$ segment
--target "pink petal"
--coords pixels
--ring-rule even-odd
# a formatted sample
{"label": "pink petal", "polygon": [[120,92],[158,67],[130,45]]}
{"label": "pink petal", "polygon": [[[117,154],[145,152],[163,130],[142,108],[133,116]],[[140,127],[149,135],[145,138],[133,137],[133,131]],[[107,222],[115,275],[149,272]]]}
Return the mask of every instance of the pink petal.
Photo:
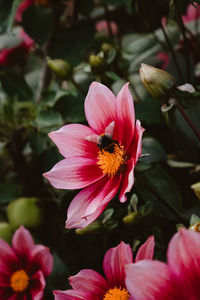
{"label": "pink petal", "polygon": [[37,270],[41,270],[43,272],[44,276],[48,276],[51,273],[53,265],[53,257],[50,252],[48,247],[47,247],[40,245],[36,245],[33,250],[32,252],[31,269],[35,271]]}
{"label": "pink petal", "polygon": [[94,135],[95,133],[92,129],[87,126],[79,124],[69,124],[71,125],[66,125],[62,127],[58,130],[50,133],[49,136],[51,138],[58,148],[61,154],[66,158],[70,156],[76,156],[97,157],[97,153],[99,150],[96,144],[94,143],[88,142],[85,138],[88,136]]}
{"label": "pink petal", "polygon": [[141,260],[148,259],[152,260],[153,259],[155,243],[154,238],[154,236],[150,236],[147,240],[139,249],[136,256],[135,261],[136,262],[137,262]]}
{"label": "pink petal", "polygon": [[97,181],[104,176],[102,170],[96,165],[97,159],[87,158],[86,157],[74,156],[75,157],[70,157],[59,162],[47,173],[43,174],[50,182],[55,188],[64,189],[79,189],[87,186]]}
{"label": "pink petal", "polygon": [[45,287],[46,283],[43,273],[40,271],[39,271],[31,278],[30,285],[30,293],[32,297],[31,299],[38,300],[44,299],[43,298],[43,291]]}
{"label": "pink petal", "polygon": [[126,202],[127,198],[125,194],[129,192],[130,192],[131,189],[134,183],[134,174],[133,170],[134,166],[133,164],[133,160],[129,160],[126,165],[126,169],[122,175],[122,179],[120,187],[119,199],[122,203]]}
{"label": "pink petal", "polygon": [[[10,275],[11,274],[19,268],[20,264],[18,259],[12,248],[7,244],[8,243],[1,239],[0,240],[0,272],[6,274]],[[1,287],[1,282],[0,285]]]}
{"label": "pink petal", "polygon": [[116,195],[119,185],[121,178],[119,175],[118,177],[107,179],[109,178],[105,177],[93,184],[78,193],[76,197],[72,201],[68,209],[66,225],[66,228],[83,228],[88,225],[96,219],[101,213],[105,208],[109,201]]}
{"label": "pink petal", "polygon": [[109,286],[105,279],[98,273],[96,271],[88,269],[83,269],[76,275],[69,278],[70,285],[75,289],[88,294],[89,296],[90,294],[90,299],[95,299],[99,297],[99,299],[103,299],[103,297],[106,292],[109,288]]}
{"label": "pink petal", "polygon": [[133,158],[135,165],[137,161],[141,154],[142,148],[142,136],[145,129],[142,126],[141,128],[141,124],[139,120],[138,121],[137,119],[134,133],[134,137],[132,143],[129,148],[128,150],[128,154],[129,158]]}
{"label": "pink petal", "polygon": [[168,251],[168,263],[171,270],[175,274],[182,284],[182,288],[188,296],[188,298],[193,296],[195,299],[199,299],[199,294],[200,272],[200,234],[196,232],[190,231],[182,228],[174,236],[171,240],[169,244]]}
{"label": "pink petal", "polygon": [[143,260],[133,264],[129,264],[125,266],[126,279],[125,281],[127,289],[131,296],[136,300],[187,300],[182,293],[180,288],[174,280],[167,265],[161,262],[150,260]]}
{"label": "pink petal", "polygon": [[103,265],[104,272],[111,286],[111,288],[116,286],[117,287],[125,287],[125,275],[124,266],[129,263],[133,263],[133,256],[132,251],[129,245],[128,245],[123,242],[121,242],[117,247],[109,249],[104,256]]}
{"label": "pink petal", "polygon": [[90,86],[87,96],[85,100],[85,112],[87,120],[90,126],[91,127],[95,130],[97,134],[101,134],[104,133],[105,128],[114,120],[115,120],[115,104],[116,98],[112,91],[110,90],[105,86],[104,85],[97,82],[93,82]]}
{"label": "pink petal", "polygon": [[15,19],[16,21],[21,22],[22,20],[22,16],[24,12],[30,5],[34,4],[34,0],[25,0],[21,1],[21,2],[16,12]]}
{"label": "pink petal", "polygon": [[21,227],[17,230],[16,231],[13,236],[12,243],[13,248],[17,254],[18,256],[19,254],[21,258],[25,257],[29,257],[34,247],[34,242],[31,235],[27,229],[26,230],[23,226],[19,226]]}
{"label": "pink petal", "polygon": [[78,290],[75,290],[72,289],[64,291],[56,290],[54,292],[54,296],[55,298],[53,299],[58,300],[96,300],[98,299],[93,299],[88,295]]}
{"label": "pink petal", "polygon": [[134,133],[135,121],[135,114],[132,95],[131,94],[128,88],[128,83],[123,86],[121,90],[117,96],[116,105],[116,129],[117,141],[127,149],[129,146],[133,138]]}

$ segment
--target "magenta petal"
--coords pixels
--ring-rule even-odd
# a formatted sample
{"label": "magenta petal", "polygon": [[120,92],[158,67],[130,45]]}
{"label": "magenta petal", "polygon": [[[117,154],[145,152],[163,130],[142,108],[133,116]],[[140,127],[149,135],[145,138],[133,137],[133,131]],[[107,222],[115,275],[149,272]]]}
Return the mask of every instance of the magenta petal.
{"label": "magenta petal", "polygon": [[119,287],[125,287],[125,274],[124,267],[125,265],[133,262],[133,256],[132,252],[131,247],[123,242],[121,242],[117,247],[109,249],[104,256],[103,265],[104,272],[112,288],[116,286]]}
{"label": "magenta petal", "polygon": [[122,145],[127,149],[129,146],[133,138],[134,133],[135,121],[135,114],[134,110],[133,99],[130,92],[128,88],[128,83],[123,86],[117,97],[116,104],[116,133],[118,142]]}
{"label": "magenta petal", "polygon": [[70,157],[59,162],[47,173],[43,174],[50,182],[55,188],[62,189],[79,189],[87,186],[95,182],[104,176],[101,170],[96,163],[97,159],[83,157],[73,156],[75,157]]}
{"label": "magenta petal", "polygon": [[101,84],[97,82],[93,82],[90,86],[87,96],[85,100],[85,112],[87,120],[90,126],[95,130],[97,134],[101,134],[104,133],[105,128],[114,120],[115,120],[115,104],[116,98],[112,91],[102,84]]}
{"label": "magenta petal", "polygon": [[172,275],[167,265],[161,262],[150,260],[144,260],[133,264],[129,264],[125,266],[126,279],[125,281],[127,289],[132,297],[136,300],[186,300],[186,299],[182,292],[180,287],[176,283],[173,279]]}
{"label": "magenta petal", "polygon": [[47,247],[40,245],[36,245],[33,250],[32,252],[31,269],[35,269],[36,270],[38,269],[42,271],[45,276],[47,276],[51,273],[53,265],[53,257],[50,252],[48,247]]}
{"label": "magenta petal", "polygon": [[150,236],[147,240],[139,249],[136,256],[135,261],[135,262],[146,259],[153,259],[155,243],[154,238],[154,236]]}
{"label": "magenta petal", "polygon": [[30,285],[30,293],[32,297],[31,299],[38,300],[44,299],[43,298],[43,291],[45,287],[46,283],[43,273],[40,271],[39,271],[31,278]]}
{"label": "magenta petal", "polygon": [[88,225],[96,219],[101,213],[105,208],[108,203],[116,194],[119,186],[120,181],[120,177],[121,176],[109,179],[105,177],[93,184],[78,193],[76,197],[72,201],[68,209],[66,225],[66,228],[83,228]]}
{"label": "magenta petal", "polygon": [[141,154],[142,148],[142,136],[145,129],[141,126],[141,124],[139,120],[137,120],[136,123],[135,128],[133,141],[128,150],[128,153],[129,157],[133,158],[135,165],[137,161]]}
{"label": "magenta petal", "polygon": [[26,230],[23,226],[19,226],[21,227],[17,230],[16,231],[13,236],[12,243],[13,248],[17,254],[20,254],[20,256],[26,255],[24,256],[30,256],[30,254],[34,247],[34,243],[31,235],[28,230]]}
{"label": "magenta petal", "polygon": [[92,299],[89,295],[78,290],[77,290],[70,289],[65,291],[55,290],[54,293],[54,299],[57,300],[98,300],[96,299]]}
{"label": "magenta petal", "polygon": [[126,199],[127,201],[126,193],[130,192],[131,189],[134,183],[134,174],[133,167],[134,169],[133,160],[130,160],[127,162],[126,169],[122,175],[122,178],[120,188],[119,199],[121,203],[126,202]]}
{"label": "magenta petal", "polygon": [[85,138],[88,136],[91,136],[95,134],[95,133],[92,129],[87,126],[79,124],[70,124],[62,127],[59,130],[49,133],[49,137],[51,138],[58,148],[61,154],[66,158],[70,156],[86,156],[93,157],[91,156],[97,157],[97,153],[99,149],[95,143],[88,142]]}
{"label": "magenta petal", "polygon": [[[19,267],[19,261],[16,255],[13,250],[8,244],[8,243],[1,239],[0,240],[0,272],[6,274],[10,275],[11,274]],[[0,285],[1,287],[1,283],[0,281]]]}
{"label": "magenta petal", "polygon": [[105,279],[100,274],[93,270],[87,269],[83,269],[76,275],[69,278],[70,285],[75,289],[88,294],[91,298],[89,299],[95,299],[99,297],[99,299],[103,299],[103,297],[106,292],[109,288],[109,286]]}
{"label": "magenta petal", "polygon": [[190,231],[182,228],[174,236],[171,240],[169,244],[168,251],[168,262],[169,266],[172,271],[176,275],[178,279],[182,284],[182,288],[185,292],[186,295],[188,295],[188,299],[193,296],[195,299],[199,299],[200,270],[200,234],[196,232]]}
{"label": "magenta petal", "polygon": [[2,273],[1,269],[0,272],[0,287],[10,287],[10,275],[8,274]]}

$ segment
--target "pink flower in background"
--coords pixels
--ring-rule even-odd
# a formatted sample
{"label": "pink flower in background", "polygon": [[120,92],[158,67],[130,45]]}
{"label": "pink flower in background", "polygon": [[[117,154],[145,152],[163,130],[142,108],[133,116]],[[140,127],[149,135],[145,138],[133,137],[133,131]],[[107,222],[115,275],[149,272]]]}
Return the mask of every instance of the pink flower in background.
{"label": "pink flower in background", "polygon": [[43,291],[45,286],[45,277],[49,275],[52,269],[53,259],[50,253],[48,248],[41,245],[35,245],[31,236],[28,230],[27,231],[22,225],[14,234],[12,241],[12,247],[9,246],[5,241],[0,239],[0,300],[27,300],[31,299],[38,300],[42,299],[43,295]]}
{"label": "pink flower in background", "polygon": [[195,6],[191,4],[190,4],[187,9],[186,14],[187,15],[183,15],[182,18],[184,23],[188,23],[200,17],[200,5],[196,4],[195,5]]}
{"label": "pink flower in background", "polygon": [[196,232],[190,231],[182,228],[174,235],[169,244],[167,254],[168,264],[157,261],[150,261],[144,260],[134,264],[130,264],[125,267],[126,277],[126,284],[127,288],[134,300],[200,300],[200,250],[200,234]]}
{"label": "pink flower in background", "polygon": [[1,50],[0,51],[0,66],[5,66],[15,64],[20,62],[26,58],[29,52],[34,44],[34,41],[25,33],[23,29],[22,28],[18,36],[21,40],[21,41],[18,45],[11,48],[5,48]]}
{"label": "pink flower in background", "polygon": [[[106,20],[102,20],[96,23],[96,31],[100,32],[102,31],[106,33],[107,35],[109,34],[108,23]],[[117,35],[118,33],[118,26],[115,22],[111,21],[112,22],[109,22],[111,30],[113,35]]]}
{"label": "pink flower in background", "polygon": [[[125,283],[125,279],[124,266],[129,263],[133,263],[133,257],[131,247],[123,242],[121,242],[117,247],[109,249],[106,253],[104,257],[103,263],[103,267],[105,278],[95,271],[90,269],[85,269],[81,270],[78,274],[69,278],[70,285],[72,286],[72,289],[64,291],[59,291],[61,290],[54,291],[55,300],[68,300],[77,299],[100,300],[105,299],[103,300],[119,299],[126,300],[130,298],[129,293],[126,287]],[[139,248],[136,258],[137,261],[144,259],[152,259],[154,252],[154,237],[152,236]]]}
{"label": "pink flower in background", "polygon": [[142,136],[144,129],[142,128],[139,120],[135,121],[135,117],[133,101],[132,97],[128,89],[128,84],[124,85],[117,97],[105,86],[97,82],[93,82],[90,87],[85,102],[85,114],[90,127],[79,124],[74,124],[66,125],[57,131],[51,132],[49,135],[54,142],[65,159],[56,164],[51,170],[44,175],[54,187],[61,189],[79,189],[84,188],[72,201],[68,209],[66,228],[82,228],[86,226],[96,219],[105,208],[110,200],[116,195],[119,189],[119,201],[124,202],[127,200],[125,194],[131,190],[134,182],[134,168],[138,159],[141,154],[141,148]]}
{"label": "pink flower in background", "polygon": [[21,2],[16,12],[15,19],[17,22],[21,22],[22,20],[22,16],[24,12],[30,5],[34,4],[34,0],[25,0]]}
{"label": "pink flower in background", "polygon": [[164,52],[161,52],[157,54],[157,58],[161,60],[162,61],[162,65],[161,68],[165,70],[167,66],[169,63],[169,58],[168,54]]}

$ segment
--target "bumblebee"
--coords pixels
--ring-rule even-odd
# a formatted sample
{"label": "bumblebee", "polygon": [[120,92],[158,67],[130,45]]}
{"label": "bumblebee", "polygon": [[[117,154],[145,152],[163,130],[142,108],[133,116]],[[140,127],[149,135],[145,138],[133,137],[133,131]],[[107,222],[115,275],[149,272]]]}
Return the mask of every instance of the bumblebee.
{"label": "bumblebee", "polygon": [[119,145],[117,141],[112,139],[111,135],[107,134],[104,134],[99,137],[99,141],[97,145],[100,149],[102,152],[102,150],[106,151],[110,153],[114,153],[115,149],[115,146],[116,144]]}

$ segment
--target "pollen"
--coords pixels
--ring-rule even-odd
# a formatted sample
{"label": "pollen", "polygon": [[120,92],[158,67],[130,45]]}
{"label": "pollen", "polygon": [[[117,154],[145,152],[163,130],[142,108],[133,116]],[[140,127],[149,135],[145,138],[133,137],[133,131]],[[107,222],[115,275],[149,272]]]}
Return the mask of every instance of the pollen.
{"label": "pollen", "polygon": [[29,278],[27,274],[24,270],[19,270],[12,274],[10,281],[10,285],[13,290],[13,291],[17,292],[21,292],[25,291],[28,287],[29,282]]}
{"label": "pollen", "polygon": [[123,171],[127,160],[127,157],[125,152],[124,147],[117,144],[114,144],[114,148],[113,152],[110,152],[105,149],[100,150],[97,157],[98,159],[97,163],[100,169],[102,169],[103,173],[103,174],[107,174],[109,177],[113,177],[117,172]]}
{"label": "pollen", "polygon": [[111,289],[110,288],[104,296],[103,300],[128,300],[130,296],[126,289],[124,287],[123,289],[115,287],[116,288]]}

